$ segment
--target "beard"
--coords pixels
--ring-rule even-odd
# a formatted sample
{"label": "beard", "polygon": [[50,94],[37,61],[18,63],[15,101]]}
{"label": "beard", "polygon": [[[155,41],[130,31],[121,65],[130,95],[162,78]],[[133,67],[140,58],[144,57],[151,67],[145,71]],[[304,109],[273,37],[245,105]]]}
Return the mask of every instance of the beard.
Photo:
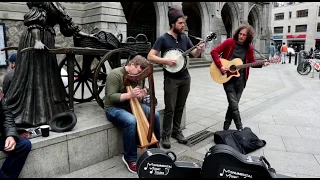
{"label": "beard", "polygon": [[178,29],[174,27],[173,30],[173,32],[179,35],[184,34],[184,32],[179,30],[180,29]]}

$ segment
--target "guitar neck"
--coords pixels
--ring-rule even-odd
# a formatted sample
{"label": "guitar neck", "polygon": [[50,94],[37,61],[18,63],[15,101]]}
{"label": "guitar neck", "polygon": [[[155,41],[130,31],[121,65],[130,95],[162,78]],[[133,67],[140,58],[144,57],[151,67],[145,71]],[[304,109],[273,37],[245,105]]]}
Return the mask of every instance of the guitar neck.
{"label": "guitar neck", "polygon": [[198,43],[198,44],[185,51],[186,52],[182,53],[182,57],[183,55],[184,57],[188,55],[191,51],[195,49],[200,43]]}
{"label": "guitar neck", "polygon": [[[241,69],[249,67],[259,66],[264,64],[265,62],[266,61],[257,61],[259,62],[250,63],[236,66],[237,69]],[[269,60],[267,62],[271,62]]]}

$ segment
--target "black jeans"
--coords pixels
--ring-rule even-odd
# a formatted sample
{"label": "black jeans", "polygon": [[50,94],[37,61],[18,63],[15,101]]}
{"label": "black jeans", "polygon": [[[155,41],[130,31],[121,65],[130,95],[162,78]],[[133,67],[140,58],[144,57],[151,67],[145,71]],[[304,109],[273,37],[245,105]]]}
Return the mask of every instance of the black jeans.
{"label": "black jeans", "polygon": [[172,132],[176,133],[180,131],[181,121],[183,113],[183,111],[190,89],[191,78],[179,80],[166,77],[164,80],[164,99],[165,107],[163,121],[163,130],[162,137],[169,136],[170,136]]}
{"label": "black jeans", "polygon": [[[4,162],[1,168],[0,173],[0,178],[18,178],[19,175],[22,170],[28,155],[31,150],[31,143],[28,139],[20,137],[19,136],[19,141],[16,142],[16,146],[14,151],[7,152],[8,156]],[[5,138],[6,137],[1,136],[0,139],[0,150],[4,152]]]}
{"label": "black jeans", "polygon": [[233,77],[227,82],[223,84],[227,97],[229,105],[227,111],[225,118],[224,127],[223,126],[224,130],[230,129],[229,128],[229,127],[233,119],[237,129],[243,129],[242,124],[239,109],[239,103],[241,96],[246,84],[246,81],[243,76],[238,77],[240,78],[234,77]]}

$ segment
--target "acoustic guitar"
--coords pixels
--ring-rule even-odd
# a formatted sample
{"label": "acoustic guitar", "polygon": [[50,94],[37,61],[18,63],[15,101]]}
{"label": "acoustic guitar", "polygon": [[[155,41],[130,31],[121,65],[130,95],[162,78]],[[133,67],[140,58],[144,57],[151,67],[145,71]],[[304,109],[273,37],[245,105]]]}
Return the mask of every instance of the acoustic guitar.
{"label": "acoustic guitar", "polygon": [[[212,79],[217,83],[222,84],[227,82],[233,77],[239,77],[240,75],[239,70],[244,68],[258,66],[263,65],[265,61],[259,61],[252,63],[243,64],[243,62],[240,58],[236,58],[230,61],[222,58],[220,58],[220,60],[222,64],[222,66],[227,67],[229,70],[224,74],[222,74],[222,73],[218,67],[216,66],[215,62],[212,62],[210,66],[210,74]],[[267,60],[267,62],[272,63],[279,63],[280,61],[280,59],[275,59],[273,60]]]}

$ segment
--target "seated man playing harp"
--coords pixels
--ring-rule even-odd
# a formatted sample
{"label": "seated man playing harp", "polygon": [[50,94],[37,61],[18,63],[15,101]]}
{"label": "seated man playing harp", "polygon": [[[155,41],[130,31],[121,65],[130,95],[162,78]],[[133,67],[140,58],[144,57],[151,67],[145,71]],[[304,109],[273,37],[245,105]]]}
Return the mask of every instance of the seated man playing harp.
{"label": "seated man playing harp", "polygon": [[[145,88],[141,88],[141,86],[132,86],[133,88],[131,92],[127,92],[124,83],[124,76],[126,72],[130,75],[137,75],[150,65],[147,59],[137,54],[132,60],[130,60],[126,66],[113,69],[107,76],[105,92],[105,105],[106,115],[109,121],[122,128],[123,138],[124,151],[124,155],[122,159],[125,164],[130,172],[136,173],[137,147],[138,138],[137,135],[137,122],[136,118],[132,113],[130,108],[130,104],[129,100],[132,98],[136,98],[140,99],[147,95],[147,91]],[[157,139],[160,140],[160,117],[158,112],[155,112],[154,132]],[[144,104],[140,104],[146,116],[150,120],[150,107]],[[148,147],[151,148],[157,147],[157,145],[151,145],[154,147]]]}

